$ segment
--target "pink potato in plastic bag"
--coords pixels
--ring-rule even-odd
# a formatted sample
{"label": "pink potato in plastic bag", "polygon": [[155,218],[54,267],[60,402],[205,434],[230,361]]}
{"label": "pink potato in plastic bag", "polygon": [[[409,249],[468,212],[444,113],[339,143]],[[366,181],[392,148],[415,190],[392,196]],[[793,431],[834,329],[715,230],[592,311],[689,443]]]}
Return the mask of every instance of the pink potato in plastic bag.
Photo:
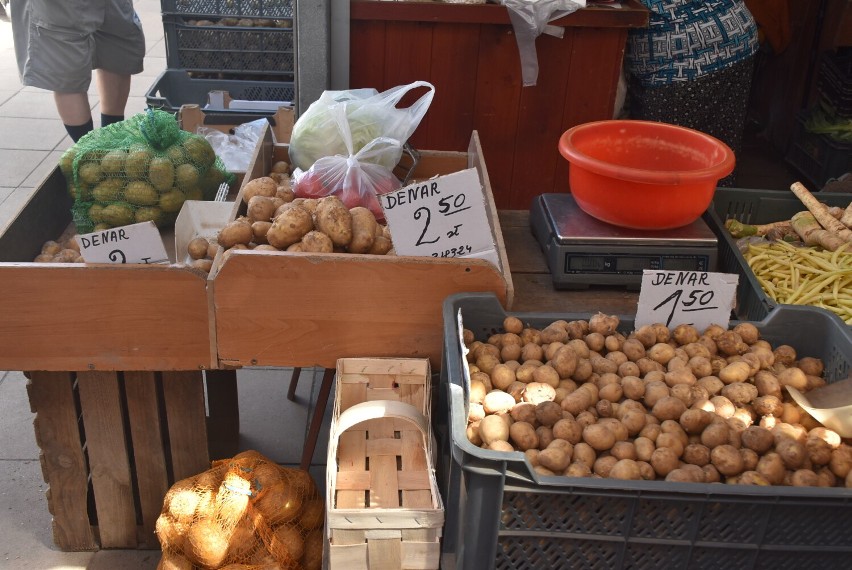
{"label": "pink potato in plastic bag", "polygon": [[322,157],[315,162],[309,170],[295,176],[293,191],[297,197],[310,198],[320,198],[336,194],[349,209],[359,206],[368,207],[379,221],[384,221],[384,214],[377,196],[401,188],[401,183],[392,172],[385,167],[368,161],[370,156],[379,153],[386,152],[390,148],[399,147],[400,143],[393,139],[380,137],[370,142],[359,153],[347,157],[341,155]]}

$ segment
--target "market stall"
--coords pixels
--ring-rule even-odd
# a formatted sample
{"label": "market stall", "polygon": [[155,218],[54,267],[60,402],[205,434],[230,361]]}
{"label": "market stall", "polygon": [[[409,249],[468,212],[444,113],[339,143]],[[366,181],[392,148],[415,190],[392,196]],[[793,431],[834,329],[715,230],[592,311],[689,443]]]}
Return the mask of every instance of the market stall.
{"label": "market stall", "polygon": [[[852,242],[850,195],[826,199],[836,210],[813,206],[814,199],[715,188],[733,168],[732,152],[710,136],[673,127],[617,122],[618,146],[608,136],[571,138],[575,125],[610,117],[626,29],[643,24],[647,14],[631,0],[618,9],[593,7],[556,22],[566,38],[540,42],[540,91],[522,88],[506,62],[517,54],[503,6],[352,2],[353,42],[364,48],[353,62],[353,84],[382,88],[424,77],[440,92],[407,151],[412,164],[395,161],[353,201],[350,183],[374,164],[359,153],[377,140],[402,153],[406,136],[351,136],[368,122],[345,105],[328,104],[332,136],[312,123],[309,148],[321,153],[294,171],[292,112],[279,110],[274,134],[265,122],[246,171],[215,200],[188,200],[185,211],[212,206],[226,214],[208,227],[160,227],[170,255],[163,265],[46,262],[43,243],[73,234],[71,199],[104,183],[105,157],[116,150],[124,162],[112,172],[121,189],[85,207],[125,204],[134,214],[194,185],[164,176],[153,165],[187,166],[188,148],[152,151],[139,175],[129,175],[130,148],[97,149],[90,161],[102,169],[89,186],[78,184],[84,159],[50,173],[1,238],[0,368],[26,371],[56,545],[63,550],[162,547],[162,568],[320,568],[323,558],[331,568],[698,567],[725,564],[738,567],[844,567],[852,545],[844,524],[852,512],[850,435],[834,417],[814,415],[795,395],[839,384],[852,368],[852,331],[840,317],[820,308],[790,307],[773,295],[782,290],[841,315],[852,306],[845,242]],[[290,396],[303,366],[324,369],[299,468],[280,468],[255,451],[234,449],[239,426],[235,370],[246,367],[293,367]],[[640,323],[643,281],[649,271],[694,282],[722,272],[740,278],[731,306],[720,307],[726,325],[699,330],[689,321]],[[405,250],[399,224],[391,234],[390,195],[422,200],[462,187],[439,203],[451,215],[473,211],[434,240],[456,237],[466,223],[486,230],[486,249],[464,257],[457,249]],[[782,226],[819,254],[815,269],[798,262],[771,261],[766,279],[745,259],[750,247],[727,227],[733,219],[755,234]],[[334,386],[325,501],[308,472]],[[156,186],[152,198],[129,200],[129,183]],[[330,183],[316,174],[334,160],[346,173]],[[613,168],[584,173],[586,153]],[[806,204],[814,220],[807,235],[796,230]],[[842,241],[818,241],[813,232],[835,232]],[[335,135],[346,141],[344,152],[329,152]],[[409,225],[434,212],[412,208]]]}

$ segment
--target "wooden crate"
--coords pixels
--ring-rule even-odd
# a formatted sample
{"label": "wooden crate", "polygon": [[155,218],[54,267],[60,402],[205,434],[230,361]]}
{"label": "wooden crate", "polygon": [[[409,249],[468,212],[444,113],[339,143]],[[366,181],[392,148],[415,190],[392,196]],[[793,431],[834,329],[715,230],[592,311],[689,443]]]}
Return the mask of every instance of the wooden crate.
{"label": "wooden crate", "polygon": [[[41,455],[56,546],[68,551],[104,548],[160,548],[152,530],[166,491],[172,482],[209,467],[209,453],[222,458],[234,454],[239,422],[236,393],[236,373],[232,370],[212,370],[218,366],[206,275],[184,267],[157,265],[111,265],[32,263],[45,241],[57,239],[72,228],[71,202],[64,177],[58,167],[46,177],[0,235],[0,315],[0,369],[28,371],[30,406],[36,416],[34,427]],[[162,231],[167,251],[173,251],[173,233]]]}
{"label": "wooden crate", "polygon": [[53,516],[53,537],[57,546],[66,551],[93,550],[100,548],[160,548],[153,530],[166,492],[174,482],[209,468],[202,372],[86,372],[30,372],[27,388],[32,412],[36,413],[34,426],[47,493],[48,510]]}
{"label": "wooden crate", "polygon": [[330,431],[327,465],[327,527],[330,569],[358,570],[371,568],[431,569],[439,567],[440,541],[444,520],[444,509],[435,479],[430,418],[430,369],[428,359],[345,358],[337,362],[335,404]]}
{"label": "wooden crate", "polygon": [[[441,309],[444,298],[458,292],[491,291],[509,308],[514,295],[511,274],[478,135],[473,131],[468,152],[423,151],[413,177],[423,179],[476,167],[485,193],[486,207],[500,261],[500,268],[480,259],[304,253],[236,250],[223,261],[219,254],[213,269],[213,297],[219,358],[222,366],[320,366],[333,370],[338,359],[369,354],[376,356],[430,358],[434,368],[440,364],[442,333]],[[286,145],[261,146],[246,181],[268,174],[274,161],[287,159]],[[232,217],[245,213],[245,206],[238,196]]]}

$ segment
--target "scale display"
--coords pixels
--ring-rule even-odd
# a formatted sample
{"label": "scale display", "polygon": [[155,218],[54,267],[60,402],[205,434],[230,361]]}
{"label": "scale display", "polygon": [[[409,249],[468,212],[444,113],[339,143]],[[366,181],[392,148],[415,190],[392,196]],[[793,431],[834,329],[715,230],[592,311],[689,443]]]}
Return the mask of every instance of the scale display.
{"label": "scale display", "polygon": [[566,273],[573,274],[596,273],[635,273],[641,275],[645,269],[683,271],[709,271],[709,264],[710,260],[708,255],[677,256],[660,255],[656,256],[635,256],[573,253],[566,253],[563,266]]}
{"label": "scale display", "polygon": [[718,245],[716,236],[701,218],[686,227],[661,231],[648,231],[623,228],[602,222],[588,215],[577,206],[570,194],[542,194],[534,201],[530,215],[532,229],[545,255],[556,288],[586,288],[592,285],[619,285],[639,289],[644,270],[715,271]]}

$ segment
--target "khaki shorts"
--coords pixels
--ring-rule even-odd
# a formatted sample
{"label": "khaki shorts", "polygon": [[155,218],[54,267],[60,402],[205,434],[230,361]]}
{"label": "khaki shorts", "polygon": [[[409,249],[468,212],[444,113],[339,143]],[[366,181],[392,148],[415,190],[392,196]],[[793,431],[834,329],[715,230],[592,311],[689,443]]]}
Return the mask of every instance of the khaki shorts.
{"label": "khaki shorts", "polygon": [[141,24],[133,8],[132,0],[64,0],[60,3],[53,0],[15,0],[12,12],[12,20],[18,66],[23,84],[58,92],[74,93],[86,92],[89,88],[93,68],[124,75],[132,75],[142,71],[145,48],[144,36]]}

